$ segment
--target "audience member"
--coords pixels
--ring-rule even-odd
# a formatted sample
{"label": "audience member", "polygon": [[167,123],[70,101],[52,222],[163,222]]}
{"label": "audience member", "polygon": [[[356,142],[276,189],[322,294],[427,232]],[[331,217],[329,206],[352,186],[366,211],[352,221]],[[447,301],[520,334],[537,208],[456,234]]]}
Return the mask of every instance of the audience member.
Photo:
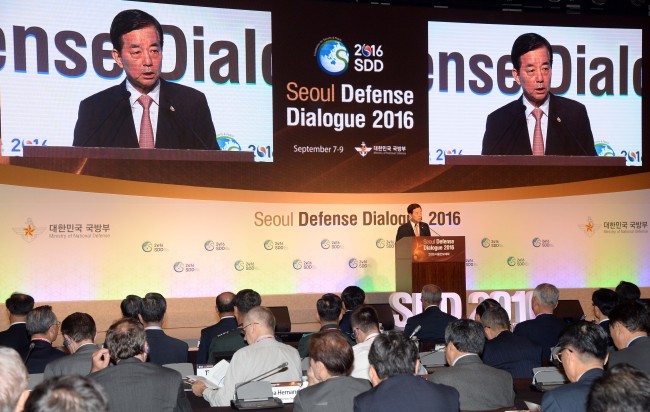
{"label": "audience member", "polygon": [[[321,296],[316,303],[317,314],[319,322],[321,326],[319,332],[333,332],[342,333],[338,323],[342,316],[343,304],[341,298],[334,294],[328,293]],[[309,333],[302,336],[298,344],[298,351],[302,359],[303,358],[309,356],[309,340],[314,333]],[[349,340],[350,344],[354,343],[350,340]]]}
{"label": "audience member", "polygon": [[483,313],[481,320],[487,340],[483,352],[482,359],[485,364],[493,367],[507,371],[512,375],[513,379],[520,378],[532,378],[533,374],[532,369],[541,366],[541,347],[533,343],[524,337],[515,335],[510,331],[510,322],[508,314],[505,309],[499,306],[499,307],[489,309]]}
{"label": "audience member", "polygon": [[354,412],[392,412],[401,410],[418,411],[457,412],[459,408],[459,394],[455,389],[448,386],[433,383],[415,375],[420,365],[416,343],[397,331],[391,331],[375,338],[369,353],[370,368],[369,373],[372,389],[357,396],[354,401]]}
{"label": "audience member", "polygon": [[650,377],[643,372],[627,364],[619,364],[607,370],[603,376],[595,380],[591,387],[587,403],[587,412],[646,412],[650,411]]}
{"label": "audience member", "polygon": [[352,285],[345,288],[341,294],[341,298],[344,304],[345,312],[339,323],[340,328],[345,334],[352,335],[351,316],[352,311],[365,302],[365,292],[360,287]]}
{"label": "audience member", "polygon": [[129,295],[121,302],[120,307],[123,317],[129,317],[134,319],[139,320],[138,315],[140,314],[140,310],[142,298],[136,295]]}
{"label": "audience member", "polygon": [[300,381],[302,377],[301,361],[296,349],[290,346],[277,341],[274,336],[275,320],[273,314],[268,308],[257,306],[250,309],[244,318],[239,317],[246,322],[241,328],[245,339],[249,345],[235,352],[229,365],[223,382],[224,386],[217,389],[210,389],[201,381],[195,382],[192,386],[192,390],[196,396],[202,396],[213,406],[228,406],[235,393],[236,384],[252,379],[286,362],[288,366],[263,378],[263,380],[273,382]]}
{"label": "audience member", "polygon": [[519,323],[514,330],[515,335],[522,336],[528,339],[542,348],[542,360],[544,363],[550,361],[551,348],[557,345],[559,337],[566,325],[563,321],[553,315],[553,311],[557,307],[559,296],[559,290],[553,285],[547,283],[543,283],[535,287],[531,301],[531,307],[536,317],[532,319]]}
{"label": "audience member", "polygon": [[61,376],[48,379],[36,386],[26,402],[24,412],[108,412],[109,408],[108,401],[103,389],[99,385],[89,378],[77,375],[71,375],[69,376]]}
{"label": "audience member", "polygon": [[145,327],[149,349],[148,355],[149,361],[161,365],[176,363],[183,363],[188,362],[188,344],[181,340],[166,335],[162,329],[162,325],[167,306],[165,298],[160,293],[147,293],[141,302],[139,318]]}
{"label": "audience member", "polygon": [[650,315],[647,309],[642,303],[631,300],[623,303],[615,307],[610,313],[610,330],[612,339],[618,350],[611,353],[609,358],[608,367],[623,363],[627,363],[644,372],[650,375],[650,337],[647,336],[650,329]]}
{"label": "audience member", "polygon": [[34,299],[28,295],[20,293],[13,293],[5,302],[9,317],[10,326],[7,330],[0,332],[0,346],[4,346],[12,348],[19,352],[23,357],[26,353],[30,343],[30,337],[26,328],[26,320],[27,314],[34,308]]}
{"label": "audience member", "polygon": [[207,364],[209,356],[208,350],[213,339],[223,334],[237,329],[237,322],[234,315],[235,294],[231,292],[223,292],[216,297],[216,310],[219,316],[219,322],[201,330],[197,360],[197,364]]}
{"label": "audience member", "polygon": [[368,371],[369,367],[368,355],[374,339],[380,334],[378,316],[375,310],[372,306],[359,306],[352,312],[351,319],[351,325],[357,344],[353,346],[354,357],[354,361],[350,376],[358,378],[369,379]]}
{"label": "audience member", "polygon": [[559,340],[560,350],[553,356],[561,363],[566,374],[571,383],[559,387],[544,393],[541,408],[543,412],[554,412],[585,411],[589,392],[591,384],[598,378],[603,375],[603,366],[607,358],[607,336],[600,326],[588,321],[579,321],[568,326],[562,334]]}
{"label": "audience member", "polygon": [[28,373],[20,356],[15,349],[6,347],[0,347],[0,411],[5,412],[17,412],[22,411],[25,401],[29,395],[28,386]]}
{"label": "audience member", "polygon": [[442,300],[442,289],[436,285],[430,284],[424,286],[421,293],[421,299],[423,312],[408,319],[403,333],[408,337],[412,334],[417,326],[421,326],[421,330],[417,334],[418,339],[423,340],[437,342],[444,342],[445,333],[445,329],[448,324],[457,318],[441,311],[439,307]]}
{"label": "audience member", "polygon": [[[221,335],[213,339],[209,346],[208,353],[208,364],[214,364],[216,360],[215,353],[233,353],[247,345],[245,340],[240,333],[237,329]],[[246,314],[253,308],[261,305],[261,296],[255,291],[251,289],[243,289],[238,292],[235,297],[234,308],[234,314],[238,325],[242,325]]]}
{"label": "audience member", "polygon": [[467,319],[461,319],[450,323],[445,330],[446,349],[445,356],[450,367],[440,369],[429,375],[429,380],[456,388],[460,395],[460,409],[464,411],[481,411],[508,407],[514,405],[513,379],[510,373],[484,364],[479,357],[483,350],[485,342],[485,336],[480,323]]}
{"label": "audience member", "polygon": [[43,373],[47,364],[52,361],[67,356],[67,354],[54,348],[51,343],[57,339],[59,328],[59,323],[50,305],[44,305],[33,309],[27,316],[26,323],[27,331],[31,336],[31,340],[28,351],[25,357],[25,363],[30,374]]}
{"label": "audience member", "polygon": [[616,287],[615,291],[619,297],[619,300],[622,302],[640,299],[640,295],[641,295],[639,287],[633,283],[625,281],[621,281]]}
{"label": "audience member", "polygon": [[483,315],[488,309],[501,307],[501,306],[497,300],[490,298],[486,299],[485,299],[478,304],[476,308],[475,315],[475,319],[477,322],[481,322],[481,318]]}
{"label": "audience member", "polygon": [[346,338],[342,334],[334,333],[320,332],[313,335],[309,340],[310,368],[308,372],[309,386],[299,391],[294,400],[293,412],[307,411],[338,412],[353,412],[353,401],[356,396],[370,389],[369,380],[346,376],[352,366],[354,358],[353,352]]}
{"label": "audience member", "polygon": [[[182,378],[180,372],[151,363],[146,362],[148,347],[144,326],[137,320],[130,318],[124,318],[112,324],[107,331],[105,344],[106,348],[98,350],[93,356],[93,370],[89,377],[102,386],[108,396],[110,411],[114,412],[127,411],[149,412],[170,411],[191,411],[191,407],[183,389]],[[109,368],[110,361],[116,364]]]}
{"label": "audience member", "polygon": [[608,316],[611,311],[618,303],[618,296],[613,290],[601,288],[593,292],[592,299],[593,310],[596,322],[601,326],[608,336],[608,346],[612,347],[614,346],[609,329],[609,318]]}
{"label": "audience member", "polygon": [[89,374],[92,366],[92,356],[100,347],[94,343],[96,335],[96,326],[93,318],[89,314],[76,312],[65,318],[61,324],[61,333],[64,339],[64,343],[71,355],[52,361],[46,365],[44,373],[44,379],[56,376],[70,375],[75,374],[84,376]]}

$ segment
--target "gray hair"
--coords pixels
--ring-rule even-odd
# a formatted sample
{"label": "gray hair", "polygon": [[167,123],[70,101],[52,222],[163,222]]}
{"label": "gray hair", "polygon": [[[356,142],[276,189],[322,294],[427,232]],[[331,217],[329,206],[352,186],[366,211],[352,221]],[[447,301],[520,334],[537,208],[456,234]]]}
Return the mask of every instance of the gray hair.
{"label": "gray hair", "polygon": [[0,412],[13,412],[19,400],[21,395],[28,388],[28,375],[27,370],[19,354],[14,349],[5,347],[0,347]]}
{"label": "gray hair", "polygon": [[554,285],[547,283],[542,283],[535,288],[533,293],[533,297],[543,306],[553,308],[557,306],[559,298],[559,290]]}
{"label": "gray hair", "polygon": [[57,324],[57,316],[53,313],[51,305],[44,305],[35,308],[27,314],[26,323],[26,329],[30,335],[46,333],[51,326]]}

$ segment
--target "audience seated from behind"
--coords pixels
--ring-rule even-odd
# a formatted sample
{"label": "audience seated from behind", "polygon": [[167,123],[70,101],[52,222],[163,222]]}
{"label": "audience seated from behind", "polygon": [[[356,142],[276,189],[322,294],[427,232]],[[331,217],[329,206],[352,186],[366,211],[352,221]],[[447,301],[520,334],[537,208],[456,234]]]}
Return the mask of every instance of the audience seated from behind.
{"label": "audience seated from behind", "polygon": [[216,297],[216,311],[219,316],[219,321],[215,324],[201,330],[196,364],[207,364],[209,357],[209,350],[210,344],[214,338],[228,332],[235,331],[238,325],[234,315],[235,294],[231,292],[223,292]]}
{"label": "audience seated from behind", "polygon": [[223,383],[223,387],[216,389],[210,389],[201,381],[195,382],[192,386],[193,393],[197,396],[201,396],[213,406],[228,406],[235,393],[236,385],[259,376],[286,362],[288,366],[263,378],[264,381],[277,382],[298,381],[302,379],[301,361],[296,349],[276,340],[274,335],[275,325],[275,319],[271,311],[267,307],[257,306],[250,309],[244,318],[240,317],[244,322],[241,330],[248,345],[235,352],[229,365]]}
{"label": "audience seated from behind", "polygon": [[352,312],[351,319],[352,331],[357,343],[353,348],[354,356],[354,361],[350,376],[358,378],[369,379],[368,371],[369,367],[368,355],[374,339],[380,334],[378,316],[374,308],[370,306],[363,305],[358,307]]}
{"label": "audience seated from behind", "polygon": [[619,364],[608,369],[603,376],[595,380],[591,387],[587,404],[587,412],[646,412],[650,411],[650,377],[643,372],[627,364]]}
{"label": "audience seated from behind", "polygon": [[650,326],[650,314],[647,309],[642,303],[632,300],[617,305],[610,313],[610,331],[613,342],[618,349],[610,354],[607,366],[611,367],[618,364],[627,363],[644,372],[650,375],[650,337],[648,337],[648,333]]}
{"label": "audience seated from behind", "polygon": [[27,316],[26,325],[28,333],[31,335],[31,340],[27,354],[25,355],[26,361],[26,366],[30,374],[43,373],[47,364],[52,361],[67,356],[65,352],[55,349],[52,344],[58,336],[59,328],[59,323],[50,305],[44,305],[33,309]]}
{"label": "audience seated from behind", "polygon": [[413,333],[417,326],[421,326],[420,330],[416,335],[418,339],[428,341],[444,343],[445,329],[450,322],[457,319],[455,317],[441,311],[439,307],[442,300],[442,289],[435,285],[430,284],[424,286],[421,293],[421,299],[423,312],[408,319],[403,333],[408,337]]}
{"label": "audience seated from behind", "polygon": [[44,381],[35,387],[31,393],[25,405],[24,412],[109,412],[109,406],[107,397],[102,387],[89,378],[77,375],[72,375],[68,376],[63,376],[53,377]]}
{"label": "audience seated from behind", "polygon": [[6,299],[5,303],[9,316],[10,327],[7,330],[0,332],[0,346],[4,346],[12,348],[19,352],[20,356],[26,356],[30,342],[30,336],[27,331],[26,326],[26,320],[27,314],[34,308],[34,299],[28,295],[20,293],[13,293],[10,297]]}
{"label": "audience seated from behind", "polygon": [[354,354],[345,336],[337,333],[320,332],[311,336],[309,341],[310,367],[308,371],[309,386],[299,391],[294,400],[293,412],[313,411],[332,412],[353,412],[353,401],[356,396],[370,389],[371,385],[368,379],[360,379],[350,376],[346,376],[352,366]]}
{"label": "audience seated from behind", "polygon": [[481,318],[488,309],[502,307],[497,300],[490,298],[485,299],[478,304],[475,311],[475,315],[474,320],[481,323]]}
{"label": "audience seated from behind", "polygon": [[542,363],[547,363],[550,359],[551,348],[556,346],[560,335],[566,326],[565,322],[553,315],[553,311],[557,307],[559,296],[559,290],[553,285],[544,283],[537,286],[534,290],[531,302],[531,307],[535,315],[535,319],[530,319],[520,323],[514,328],[514,334],[528,339],[542,348]]}
{"label": "audience seated from behind", "polygon": [[541,367],[541,347],[533,343],[524,337],[515,335],[510,331],[510,320],[505,309],[499,306],[488,310],[483,313],[481,320],[487,340],[483,352],[482,359],[485,364],[509,372],[514,379],[521,378],[533,378],[532,368]]}
{"label": "audience seated from behind", "polygon": [[641,294],[638,286],[633,283],[626,281],[621,281],[616,287],[615,291],[619,297],[619,302],[631,301],[635,301],[639,299]]}
{"label": "audience seated from behind", "polygon": [[127,295],[127,297],[121,302],[120,307],[123,317],[129,317],[134,319],[139,320],[140,308],[141,306],[142,298],[136,295]]}
{"label": "audience seated from behind", "polygon": [[618,295],[613,290],[601,288],[593,292],[592,297],[592,303],[595,320],[603,329],[606,333],[608,337],[608,346],[613,347],[614,345],[610,335],[609,326],[609,314],[614,307],[618,304]]}
{"label": "audience seated from behind", "polygon": [[[144,328],[140,322],[131,318],[124,318],[112,324],[107,331],[105,344],[106,348],[98,350],[93,356],[93,365],[92,372],[88,377],[100,384],[108,398],[111,411],[135,411],[142,412],[175,411],[190,412],[191,407],[184,391],[181,374],[177,371],[154,364],[146,362],[147,354],[149,349]],[[108,366],[112,362],[115,366]]]}
{"label": "audience seated from behind", "polygon": [[560,337],[558,345],[560,349],[554,356],[561,364],[567,376],[571,383],[556,388],[544,393],[541,406],[543,412],[581,412],[586,410],[587,399],[591,385],[595,380],[603,375],[603,369],[607,356],[607,336],[599,325],[586,321],[579,321],[568,326]]}
{"label": "audience seated from behind", "polygon": [[44,379],[56,376],[70,375],[74,374],[81,375],[85,375],[89,374],[92,366],[92,356],[100,347],[94,343],[96,335],[96,326],[93,318],[89,314],[76,312],[66,317],[61,324],[61,333],[64,339],[64,343],[71,355],[60,358],[51,362],[46,365],[44,373]]}
{"label": "audience seated from behind", "polygon": [[28,386],[28,373],[21,357],[15,349],[7,347],[0,347],[0,411],[14,412],[22,411],[25,401],[29,395]]}
{"label": "audience seated from behind", "polygon": [[485,344],[485,337],[482,325],[474,320],[462,319],[450,323],[445,331],[446,349],[445,355],[450,368],[439,368],[429,375],[428,379],[433,382],[448,385],[457,389],[460,395],[460,409],[464,411],[481,411],[508,407],[514,405],[513,379],[510,373],[484,364],[479,356],[482,352]]}
{"label": "audience seated from behind", "polygon": [[357,396],[354,401],[354,411],[361,412],[425,411],[447,412],[457,412],[459,408],[459,395],[457,390],[449,386],[430,382],[416,375],[420,365],[417,346],[413,340],[409,339],[400,332],[390,331],[375,338],[368,355],[370,364],[369,375],[373,388],[368,391]]}
{"label": "audience seated from behind", "polygon": [[[338,323],[341,318],[343,309],[343,303],[340,297],[332,293],[328,293],[321,296],[316,303],[317,314],[318,320],[321,326],[318,332],[329,332],[342,333]],[[309,333],[303,335],[298,344],[298,351],[301,358],[309,356],[309,341],[313,333]],[[346,336],[351,345],[355,343],[347,334]]]}
{"label": "audience seated from behind", "polygon": [[351,319],[350,318],[353,310],[359,306],[364,304],[365,300],[365,292],[360,287],[352,285],[345,288],[341,294],[341,298],[344,304],[345,312],[339,323],[340,328],[345,334],[351,335],[352,333]]}
{"label": "audience seated from behind", "polygon": [[[223,353],[232,353],[248,345],[239,330],[237,329],[220,335],[211,340],[208,350],[208,364],[214,364],[216,361],[214,354],[218,352]],[[235,297],[234,308],[234,315],[238,326],[243,325],[243,321],[247,313],[253,308],[261,305],[261,296],[255,291],[251,289],[243,289],[238,292]]]}
{"label": "audience seated from behind", "polygon": [[149,349],[148,356],[150,362],[160,365],[175,363],[186,363],[188,360],[188,344],[181,340],[166,335],[162,329],[162,325],[167,307],[165,298],[160,293],[147,293],[140,304],[140,312],[139,317],[145,328]]}

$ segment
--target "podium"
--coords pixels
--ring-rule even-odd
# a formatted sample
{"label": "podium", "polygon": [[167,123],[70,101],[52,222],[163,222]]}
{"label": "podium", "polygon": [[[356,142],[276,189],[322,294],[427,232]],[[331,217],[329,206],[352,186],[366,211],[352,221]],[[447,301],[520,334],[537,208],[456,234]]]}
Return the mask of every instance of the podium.
{"label": "podium", "polygon": [[[465,236],[421,236],[419,237],[406,237],[401,239],[396,243],[395,252],[395,275],[396,291],[409,293],[420,292],[423,286],[427,284],[436,284],[445,292],[453,292],[458,294],[464,303],[466,299],[465,243]],[[466,315],[465,304],[463,304],[463,316]]]}

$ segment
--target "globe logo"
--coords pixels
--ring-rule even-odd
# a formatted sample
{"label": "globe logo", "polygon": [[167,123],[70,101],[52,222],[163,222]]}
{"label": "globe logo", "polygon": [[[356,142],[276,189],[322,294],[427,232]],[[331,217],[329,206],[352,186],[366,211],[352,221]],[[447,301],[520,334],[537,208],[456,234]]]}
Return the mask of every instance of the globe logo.
{"label": "globe logo", "polygon": [[326,239],[324,239],[321,241],[321,245],[322,249],[329,249],[331,246],[331,244],[330,240]]}
{"label": "globe logo", "polygon": [[515,266],[516,264],[516,258],[511,256],[507,260],[507,264],[510,266]]}
{"label": "globe logo", "polygon": [[234,268],[238,271],[243,271],[245,266],[243,261],[241,260],[237,260],[234,265]]}
{"label": "globe logo", "polygon": [[241,146],[232,136],[226,135],[217,135],[217,141],[221,150],[226,151],[241,151]]}
{"label": "globe logo", "polygon": [[606,142],[599,142],[595,144],[595,149],[597,153],[598,156],[616,156],[614,149]]}
{"label": "globe logo", "polygon": [[302,269],[303,265],[303,262],[299,259],[297,259],[293,261],[293,267],[295,270],[299,270]]}
{"label": "globe logo", "polygon": [[348,262],[350,268],[354,268],[353,269],[358,267],[358,260],[354,258],[353,258],[349,260],[349,264]]}
{"label": "globe logo", "polygon": [[153,247],[152,242],[147,241],[143,243],[142,246],[141,245],[143,251],[149,253],[147,252],[151,252],[153,249]]}
{"label": "globe logo", "polygon": [[540,238],[537,237],[532,240],[532,245],[537,248],[541,246],[542,242]]}
{"label": "globe logo", "polygon": [[341,41],[334,39],[329,39],[320,43],[316,52],[316,56],[319,67],[326,73],[332,75],[341,75],[348,69],[349,53],[345,45]]}
{"label": "globe logo", "polygon": [[175,272],[179,273],[184,271],[184,263],[182,262],[176,262],[173,267]]}
{"label": "globe logo", "polygon": [[385,240],[380,238],[376,240],[376,247],[381,249],[385,247],[386,243]]}
{"label": "globe logo", "polygon": [[267,250],[273,250],[273,247],[274,245],[272,240],[266,240],[264,243],[264,248]]}
{"label": "globe logo", "polygon": [[483,238],[481,242],[481,245],[485,248],[489,248],[490,246],[490,239],[488,238]]}
{"label": "globe logo", "polygon": [[204,247],[206,251],[210,251],[214,250],[215,246],[215,245],[214,241],[210,240],[209,240],[204,243]]}

